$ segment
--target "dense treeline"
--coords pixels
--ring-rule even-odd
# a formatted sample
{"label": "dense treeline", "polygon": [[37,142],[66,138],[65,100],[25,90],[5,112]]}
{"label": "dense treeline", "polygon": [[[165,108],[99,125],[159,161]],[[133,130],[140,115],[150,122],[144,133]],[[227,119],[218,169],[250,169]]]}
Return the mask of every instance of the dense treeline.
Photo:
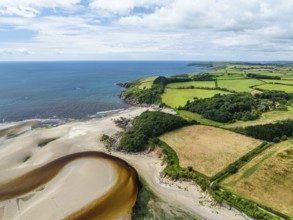
{"label": "dense treeline", "polygon": [[261,111],[267,111],[269,107],[265,105],[260,107],[260,101],[254,98],[251,94],[245,93],[238,93],[236,94],[226,95],[222,95],[218,94],[211,98],[200,99],[196,99],[192,102],[187,102],[187,104],[181,109],[197,113],[203,115],[205,118],[220,122],[232,122],[236,120],[253,120],[257,118],[261,115]]}
{"label": "dense treeline", "polygon": [[157,77],[154,81],[154,84],[163,84],[164,86],[171,83],[183,82],[198,81],[213,81],[215,80],[211,74],[207,73],[201,73],[193,75],[191,78],[186,74],[184,75],[176,75],[172,77],[165,77],[161,76]]}
{"label": "dense treeline", "polygon": [[287,101],[291,99],[293,99],[293,94],[287,93],[283,91],[264,91],[263,93],[259,93],[255,95],[256,98],[265,99],[267,99],[274,102],[282,102]]}
{"label": "dense treeline", "polygon": [[143,89],[145,90],[140,89],[137,87],[132,87],[126,90],[121,94],[121,98],[125,100],[127,103],[134,104],[159,104],[161,101],[161,95],[163,92],[162,88],[158,87],[156,87],[149,89]]}
{"label": "dense treeline", "polygon": [[211,74],[207,73],[203,73],[201,74],[197,74],[192,76],[192,80],[195,81],[215,81],[215,80]]}
{"label": "dense treeline", "polygon": [[268,79],[281,80],[281,77],[279,76],[275,76],[263,75],[257,74],[249,73],[245,75],[249,78],[258,79]]}
{"label": "dense treeline", "polygon": [[177,78],[189,78],[189,74],[177,74],[170,77]]}
{"label": "dense treeline", "polygon": [[282,111],[287,110],[287,106],[291,102],[292,104],[293,94],[289,94],[285,92],[279,91],[265,91],[265,92],[258,94],[254,96],[248,93],[241,93],[222,95],[218,94],[213,97],[209,98],[201,99],[196,99],[192,102],[188,101],[184,107],[180,107],[179,109],[194,112],[203,115],[205,118],[224,123],[231,122],[238,120],[242,120],[244,121],[257,119],[263,112],[270,110],[278,110]]}
{"label": "dense treeline", "polygon": [[260,139],[269,141],[278,142],[281,140],[286,140],[288,136],[289,137],[293,137],[293,120],[286,120],[284,121],[279,121],[281,122],[267,124],[261,125],[251,126],[244,128],[244,133],[249,136]]}
{"label": "dense treeline", "polygon": [[171,83],[184,82],[188,82],[193,80],[191,78],[181,77],[167,77],[169,78],[162,76],[160,76],[156,78],[153,83],[155,85],[164,85],[164,86]]}
{"label": "dense treeline", "polygon": [[147,145],[152,138],[156,137],[166,132],[188,125],[198,123],[194,121],[193,122],[189,122],[182,118],[177,116],[161,112],[156,112],[146,111],[139,116],[134,119],[133,123],[133,127],[128,131],[124,134],[120,142],[121,147],[126,151],[135,152],[144,150]]}

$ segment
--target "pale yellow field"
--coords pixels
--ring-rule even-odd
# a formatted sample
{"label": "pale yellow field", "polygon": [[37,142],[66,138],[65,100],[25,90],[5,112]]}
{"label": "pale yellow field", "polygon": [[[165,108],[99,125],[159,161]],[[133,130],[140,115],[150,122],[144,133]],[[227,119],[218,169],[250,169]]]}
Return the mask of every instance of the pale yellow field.
{"label": "pale yellow field", "polygon": [[267,112],[262,114],[260,118],[252,121],[238,121],[234,123],[222,125],[224,126],[222,127],[229,128],[244,127],[257,125],[271,123],[278,121],[289,119],[292,119],[293,117],[293,110],[290,106],[288,111],[273,111]]}
{"label": "pale yellow field", "polygon": [[293,140],[289,140],[275,145],[263,152],[242,168],[235,174],[224,180],[224,181],[221,185],[230,190],[244,197],[255,201],[260,204],[270,207],[293,218]]}
{"label": "pale yellow field", "polygon": [[160,137],[160,139],[167,143],[171,147],[175,150],[179,158],[180,166],[185,167],[192,166],[196,170],[208,176],[213,176],[219,172],[231,163],[235,161],[262,143],[261,141],[251,138],[232,132],[218,128],[200,125],[194,125],[177,130],[166,134]]}

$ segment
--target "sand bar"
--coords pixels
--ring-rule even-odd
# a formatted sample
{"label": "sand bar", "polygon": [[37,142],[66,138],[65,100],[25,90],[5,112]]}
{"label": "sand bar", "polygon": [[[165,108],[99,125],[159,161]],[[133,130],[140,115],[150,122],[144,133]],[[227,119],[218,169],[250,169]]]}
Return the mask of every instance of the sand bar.
{"label": "sand bar", "polygon": [[[44,129],[34,129],[11,139],[4,140],[0,146],[0,182],[7,181],[37,168],[58,158],[74,153],[88,151],[107,151],[99,140],[100,136],[103,134],[111,135],[120,130],[114,123],[114,119],[121,117],[133,118],[149,108],[135,108],[135,107],[106,117],[81,121],[74,121],[55,127]],[[201,202],[203,195],[195,184],[185,183],[175,183],[178,184],[187,184],[189,190],[180,189],[175,185],[169,185],[161,181],[159,177],[159,173],[164,167],[161,165],[162,161],[154,154],[149,154],[129,155],[121,153],[115,155],[120,157],[128,162],[144,177],[151,188],[164,202],[169,203],[183,210],[200,219],[246,219],[237,212],[223,208],[211,206],[210,203],[202,204]],[[70,170],[77,170],[75,166],[88,167],[94,166],[95,162],[81,160],[81,162],[73,162],[56,177],[61,181],[54,181],[51,188],[57,187],[59,192],[65,192],[73,181],[68,181],[67,184],[63,184],[66,178],[70,178]],[[17,202],[9,206],[7,201],[0,204],[0,215],[8,211],[8,209],[17,210]],[[70,199],[73,207],[83,207],[85,202],[81,199]],[[52,201],[50,192],[45,193],[46,188],[42,191],[42,200],[47,201]],[[48,138],[58,138],[49,143],[44,147],[38,147],[39,143]],[[56,204],[52,203],[50,212],[56,211],[55,215],[58,215]],[[34,205],[27,203],[24,210],[33,209]],[[30,216],[30,219],[40,219],[38,215]],[[81,167],[80,175],[88,173]],[[43,208],[46,209],[45,205],[40,205],[39,209]],[[34,196],[26,201],[33,201]],[[50,219],[46,215],[43,219]],[[85,186],[82,182],[80,187]],[[95,179],[95,175],[92,177],[87,177]],[[77,196],[81,196],[84,193],[81,189],[82,194]],[[77,194],[80,190],[75,190]],[[29,159],[25,160],[29,155]],[[29,214],[29,211],[24,212]]]}

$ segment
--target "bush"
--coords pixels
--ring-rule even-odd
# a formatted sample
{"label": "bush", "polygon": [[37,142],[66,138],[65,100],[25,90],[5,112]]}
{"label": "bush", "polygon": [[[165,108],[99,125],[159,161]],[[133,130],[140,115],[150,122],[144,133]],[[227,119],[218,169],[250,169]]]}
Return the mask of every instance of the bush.
{"label": "bush", "polygon": [[281,141],[284,141],[288,139],[289,138],[285,135],[284,134],[281,138]]}
{"label": "bush", "polygon": [[151,139],[157,137],[162,134],[169,131],[182,127],[187,125],[194,124],[194,122],[189,122],[182,118],[177,116],[161,112],[154,112],[146,111],[139,116],[134,119],[132,128],[124,134],[120,142],[120,144],[124,150],[131,152],[135,152],[144,150],[150,139],[152,144],[158,143],[157,139]]}

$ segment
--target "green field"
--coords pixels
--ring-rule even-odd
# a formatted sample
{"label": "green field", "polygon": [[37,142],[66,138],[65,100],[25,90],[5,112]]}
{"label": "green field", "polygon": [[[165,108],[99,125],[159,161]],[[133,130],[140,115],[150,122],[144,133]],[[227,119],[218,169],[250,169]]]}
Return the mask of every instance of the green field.
{"label": "green field", "polygon": [[284,79],[280,80],[262,80],[268,83],[274,83],[281,84],[279,83],[284,84],[293,85],[293,80],[287,80],[289,79],[285,80],[286,79],[282,80]]}
{"label": "green field", "polygon": [[249,92],[253,90],[249,87],[256,85],[259,85],[263,83],[262,81],[255,79],[237,79],[235,80],[218,80],[218,86],[221,88],[225,88],[232,91],[241,92]]}
{"label": "green field", "polygon": [[162,97],[162,102],[171,107],[176,108],[180,106],[184,106],[188,100],[193,101],[194,97],[199,98],[208,98],[213,96],[216,94],[229,94],[231,93],[217,90],[191,89],[177,89],[165,88],[165,90],[161,97]]}
{"label": "green field", "polygon": [[277,71],[247,71],[247,73],[259,74],[260,75],[276,76],[280,76],[282,78],[292,78],[293,76],[293,72]]}
{"label": "green field", "polygon": [[259,119],[251,121],[238,121],[234,123],[230,124],[223,125],[222,127],[229,128],[244,127],[257,125],[261,124],[265,124],[274,122],[289,119],[293,119],[293,109],[292,111],[289,107],[289,111],[272,111],[264,113],[263,113]]}
{"label": "green field", "polygon": [[280,91],[284,91],[288,93],[293,93],[293,86],[288,85],[272,84],[265,84],[261,85],[254,88],[257,88],[265,90],[271,90]]}
{"label": "green field", "polygon": [[223,123],[218,122],[203,118],[203,116],[199,114],[190,112],[188,111],[181,110],[177,112],[179,113],[178,114],[182,117],[189,121],[194,120],[200,123],[201,124],[205,125],[209,125],[218,127],[224,125]]}
{"label": "green field", "polygon": [[173,83],[169,84],[165,87],[170,88],[172,88],[173,89],[191,86],[198,87],[215,88],[215,82],[213,81],[191,81],[193,82],[189,82]]}
{"label": "green field", "polygon": [[216,79],[221,80],[227,80],[234,79],[232,80],[236,79],[234,80],[238,79],[240,80],[241,79],[245,79],[245,77],[240,75],[222,75],[224,76],[220,76]]}
{"label": "green field", "polygon": [[148,89],[152,87],[153,83],[153,82],[157,77],[158,76],[154,76],[152,77],[146,78],[141,80],[140,82],[139,89]]}

